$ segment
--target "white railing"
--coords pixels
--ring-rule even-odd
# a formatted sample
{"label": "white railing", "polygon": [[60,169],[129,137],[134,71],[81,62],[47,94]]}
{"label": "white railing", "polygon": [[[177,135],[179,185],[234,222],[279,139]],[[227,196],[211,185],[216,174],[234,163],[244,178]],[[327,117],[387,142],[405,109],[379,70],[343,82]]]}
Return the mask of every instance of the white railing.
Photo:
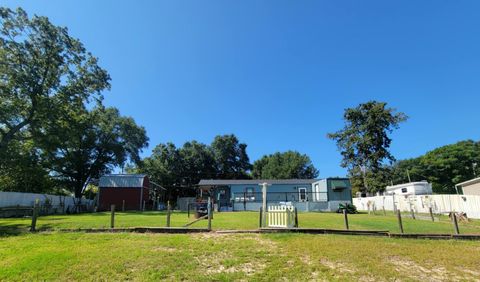
{"label": "white railing", "polygon": [[295,207],[291,206],[268,206],[268,217],[267,226],[275,228],[293,228],[295,225]]}

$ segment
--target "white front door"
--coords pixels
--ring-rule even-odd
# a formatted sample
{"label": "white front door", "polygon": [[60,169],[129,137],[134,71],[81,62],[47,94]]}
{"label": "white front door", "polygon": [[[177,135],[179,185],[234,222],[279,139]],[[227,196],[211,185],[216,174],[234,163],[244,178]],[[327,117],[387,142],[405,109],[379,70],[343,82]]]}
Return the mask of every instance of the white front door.
{"label": "white front door", "polygon": [[298,189],[299,193],[299,202],[303,202],[307,201],[307,189],[305,188],[300,188]]}

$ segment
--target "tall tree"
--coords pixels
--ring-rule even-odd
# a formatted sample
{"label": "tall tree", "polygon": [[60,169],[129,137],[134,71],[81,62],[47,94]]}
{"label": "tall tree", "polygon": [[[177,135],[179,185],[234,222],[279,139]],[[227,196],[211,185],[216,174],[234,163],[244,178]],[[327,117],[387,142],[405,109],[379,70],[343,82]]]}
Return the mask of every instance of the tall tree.
{"label": "tall tree", "polygon": [[114,166],[123,166],[127,161],[139,162],[141,149],[148,145],[148,139],[144,128],[137,125],[132,118],[121,116],[118,110],[114,108],[105,108],[100,105],[90,111],[85,108],[72,110],[61,122],[62,126],[58,126],[50,130],[55,133],[42,139],[44,157],[52,174],[72,189],[76,197],[81,197],[82,190],[88,178],[95,178],[112,170]]}
{"label": "tall tree", "polygon": [[221,179],[244,179],[249,178],[248,172],[251,168],[248,155],[246,151],[247,145],[244,143],[240,143],[238,139],[234,134],[228,135],[216,136],[211,145],[211,147],[216,164],[217,172],[217,177]]}
{"label": "tall tree", "polygon": [[183,176],[185,177],[185,181],[190,185],[193,184],[197,184],[202,179],[211,179],[216,177],[215,162],[212,152],[209,147],[204,144],[194,141],[190,142],[186,142],[183,146],[179,151],[182,159],[183,165]]}
{"label": "tall tree", "polygon": [[9,143],[16,139],[30,138],[36,133],[44,134],[44,124],[57,119],[56,115],[67,107],[74,106],[87,102],[91,99],[102,99],[100,92],[109,87],[109,74],[97,65],[97,59],[87,52],[80,41],[70,36],[66,28],[55,26],[45,17],[35,16],[29,18],[25,11],[19,8],[15,11],[5,8],[0,8],[0,150],[4,150]]}
{"label": "tall tree", "polygon": [[181,184],[183,171],[183,161],[180,153],[175,144],[169,142],[169,143],[157,145],[154,149],[151,156],[144,159],[135,171],[145,173],[149,175],[152,180],[161,185],[168,188]]}
{"label": "tall tree", "polygon": [[319,173],[312,163],[308,156],[295,151],[288,151],[283,153],[278,152],[274,154],[264,156],[260,159],[254,162],[252,172],[253,177],[257,179],[313,179],[317,177]]}
{"label": "tall tree", "polygon": [[351,176],[358,177],[359,173],[363,179],[364,189],[374,192],[385,189],[385,187],[379,186],[373,182],[373,186],[369,186],[368,175],[374,175],[381,171],[386,162],[393,162],[395,159],[389,150],[392,140],[389,136],[394,130],[398,128],[400,123],[406,121],[408,117],[404,113],[398,112],[392,108],[388,108],[385,102],[370,101],[355,108],[349,108],[345,110],[344,117],[345,125],[343,129],[337,132],[328,134],[329,138],[335,140],[343,158],[341,163],[342,167],[348,168]]}

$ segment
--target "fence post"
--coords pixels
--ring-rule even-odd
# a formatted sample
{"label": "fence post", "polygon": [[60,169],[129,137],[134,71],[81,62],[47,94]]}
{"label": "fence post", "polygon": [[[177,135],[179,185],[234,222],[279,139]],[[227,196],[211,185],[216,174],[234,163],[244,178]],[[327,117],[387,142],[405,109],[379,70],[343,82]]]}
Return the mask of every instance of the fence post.
{"label": "fence post", "polygon": [[260,206],[260,211],[259,216],[260,214],[259,219],[259,228],[262,228],[262,222],[263,214],[262,216],[263,210],[262,206],[261,208]]}
{"label": "fence post", "polygon": [[397,217],[400,230],[401,234],[404,234],[404,230],[402,221],[401,212],[398,208],[397,211]]}
{"label": "fence post", "polygon": [[435,221],[433,213],[432,207],[429,207],[429,212],[432,222],[434,222]]}
{"label": "fence post", "polygon": [[212,213],[212,206],[211,199],[209,196],[208,201],[207,207],[208,215],[208,230],[211,231],[211,227]]}
{"label": "fence post", "polygon": [[115,205],[111,205],[111,229],[115,228],[114,227],[115,215]]}
{"label": "fence post", "polygon": [[298,211],[296,207],[295,208],[295,227],[298,228],[299,227],[298,224]]}
{"label": "fence post", "polygon": [[38,214],[39,205],[39,201],[40,200],[36,199],[34,205],[32,213],[32,220],[30,232],[35,232],[36,230],[36,225]]}
{"label": "fence post", "polygon": [[170,201],[167,201],[167,227],[170,227],[171,221],[171,208]]}
{"label": "fence post", "polygon": [[344,218],[345,226],[346,230],[349,230],[348,214],[348,212],[346,206],[344,210],[343,209]]}
{"label": "fence post", "polygon": [[122,212],[125,212],[125,200],[123,200],[122,205]]}
{"label": "fence post", "polygon": [[244,207],[244,211],[246,211],[246,192],[244,192],[243,203]]}
{"label": "fence post", "polygon": [[416,220],[415,213],[415,212],[412,206],[410,207],[411,213],[411,215],[412,219]]}
{"label": "fence post", "polygon": [[142,209],[142,212],[146,211],[145,210],[145,205],[146,203],[144,199]]}
{"label": "fence post", "polygon": [[455,212],[453,212],[451,213],[452,217],[452,221],[454,225],[455,233],[457,235],[461,234],[460,233],[458,223],[457,217]]}

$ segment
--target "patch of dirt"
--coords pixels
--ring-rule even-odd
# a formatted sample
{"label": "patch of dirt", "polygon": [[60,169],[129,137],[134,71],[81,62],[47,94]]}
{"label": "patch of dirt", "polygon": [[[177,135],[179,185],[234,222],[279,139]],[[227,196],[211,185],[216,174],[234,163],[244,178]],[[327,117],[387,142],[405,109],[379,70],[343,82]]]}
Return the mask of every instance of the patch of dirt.
{"label": "patch of dirt", "polygon": [[225,252],[216,253],[214,256],[208,256],[204,255],[196,258],[201,268],[205,270],[205,273],[209,274],[230,273],[242,272],[244,275],[250,276],[265,269],[266,265],[261,262],[247,262],[232,266],[227,267],[222,264],[225,260],[233,259],[233,256]]}
{"label": "patch of dirt", "polygon": [[437,267],[430,269],[420,265],[414,261],[403,258],[398,257],[394,257],[389,260],[394,266],[394,267],[397,272],[407,276],[412,279],[426,281],[459,281],[465,279],[454,274],[449,272],[443,267]]}
{"label": "patch of dirt", "polygon": [[480,281],[480,271],[475,271],[470,269],[457,267],[456,269],[464,275],[469,278],[471,278],[475,281]]}
{"label": "patch of dirt", "polygon": [[154,250],[152,251],[165,252],[176,252],[177,250],[176,248],[170,247],[157,247],[152,249]]}
{"label": "patch of dirt", "polygon": [[352,274],[356,273],[356,270],[352,267],[340,262],[335,262],[322,258],[320,261],[321,264],[333,270],[337,271],[341,273],[345,273]]}

